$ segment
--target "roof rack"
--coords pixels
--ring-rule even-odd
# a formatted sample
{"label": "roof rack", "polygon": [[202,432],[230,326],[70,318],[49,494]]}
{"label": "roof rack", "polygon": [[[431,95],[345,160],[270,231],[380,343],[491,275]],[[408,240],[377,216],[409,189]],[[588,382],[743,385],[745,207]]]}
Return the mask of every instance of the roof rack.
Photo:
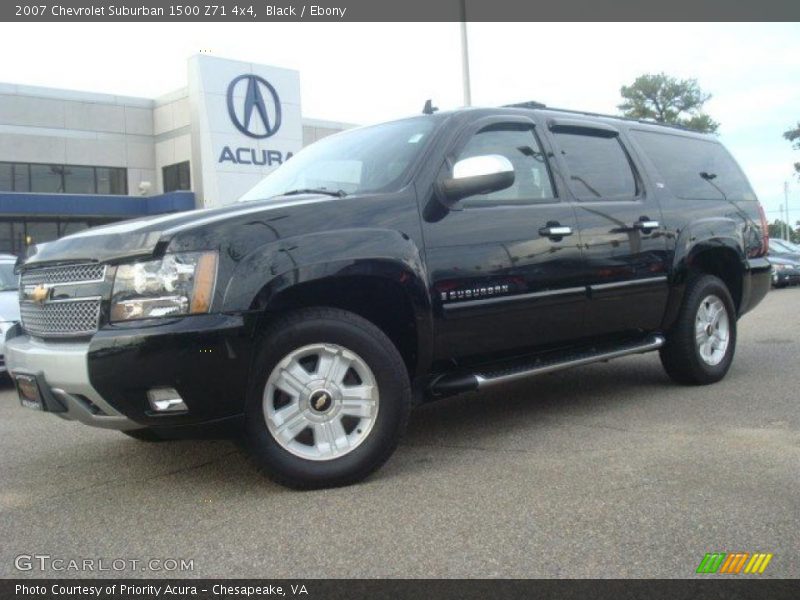
{"label": "roof rack", "polygon": [[587,116],[615,119],[629,122],[633,122],[642,124],[659,126],[669,128],[696,133],[703,133],[680,125],[660,122],[651,120],[631,118],[618,115],[613,115],[588,111],[550,107],[546,106],[545,104],[534,101],[525,102],[503,105],[503,108],[543,109],[558,112]]}

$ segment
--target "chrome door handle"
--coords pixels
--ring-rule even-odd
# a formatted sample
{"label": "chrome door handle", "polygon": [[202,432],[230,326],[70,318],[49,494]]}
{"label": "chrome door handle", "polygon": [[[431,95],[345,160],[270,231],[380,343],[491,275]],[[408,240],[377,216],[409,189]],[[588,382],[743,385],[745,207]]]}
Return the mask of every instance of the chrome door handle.
{"label": "chrome door handle", "polygon": [[657,229],[660,225],[658,221],[645,220],[643,221],[638,221],[633,224],[634,229],[643,230],[650,230]]}
{"label": "chrome door handle", "polygon": [[539,229],[539,235],[544,237],[555,238],[561,238],[567,236],[572,235],[573,231],[571,227],[567,226],[547,226]]}

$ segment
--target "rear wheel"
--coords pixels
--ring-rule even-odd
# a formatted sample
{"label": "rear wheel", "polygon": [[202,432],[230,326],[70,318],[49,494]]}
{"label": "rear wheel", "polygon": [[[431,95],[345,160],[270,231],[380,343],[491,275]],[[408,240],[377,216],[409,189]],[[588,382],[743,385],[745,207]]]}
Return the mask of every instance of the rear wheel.
{"label": "rear wheel", "polygon": [[660,350],[661,361],[668,375],[677,382],[690,385],[704,385],[717,382],[725,376],[733,360],[736,341],[736,312],[729,291],[723,282],[715,276],[703,274],[693,277],[688,283],[683,305],[675,324],[667,336],[667,344]]}
{"label": "rear wheel", "polygon": [[246,420],[246,443],[260,469],[277,482],[296,488],[315,488],[345,485],[362,479],[382,465],[393,452],[406,425],[411,405],[409,378],[402,358],[388,337],[370,322],[347,311],[320,308],[298,311],[277,322],[267,333],[256,361],[249,389]]}

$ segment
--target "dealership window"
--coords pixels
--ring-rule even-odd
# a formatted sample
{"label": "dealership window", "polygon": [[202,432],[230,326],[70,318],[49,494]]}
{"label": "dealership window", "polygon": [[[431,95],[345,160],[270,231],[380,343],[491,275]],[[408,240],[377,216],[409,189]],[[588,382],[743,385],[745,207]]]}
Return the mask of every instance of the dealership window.
{"label": "dealership window", "polygon": [[164,192],[170,192],[180,190],[191,190],[190,173],[190,165],[189,161],[183,162],[163,167],[162,171],[163,175],[163,184]]}
{"label": "dealership window", "polygon": [[25,255],[28,246],[53,240],[63,236],[78,232],[94,226],[106,224],[114,221],[114,219],[95,219],[35,218],[21,219],[23,218],[0,219],[0,254],[6,254]]}
{"label": "dealership window", "polygon": [[65,165],[37,164],[2,162],[0,166],[0,192],[24,192],[127,195],[127,172],[126,168]]}

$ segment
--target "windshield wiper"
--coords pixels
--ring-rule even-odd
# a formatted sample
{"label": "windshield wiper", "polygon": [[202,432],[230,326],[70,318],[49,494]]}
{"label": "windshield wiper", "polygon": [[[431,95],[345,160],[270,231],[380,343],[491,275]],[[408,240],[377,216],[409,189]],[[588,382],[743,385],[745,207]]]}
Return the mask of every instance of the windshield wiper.
{"label": "windshield wiper", "polygon": [[335,197],[343,198],[348,194],[343,190],[332,191],[325,188],[302,188],[284,192],[279,195],[284,196],[306,194],[323,194]]}

